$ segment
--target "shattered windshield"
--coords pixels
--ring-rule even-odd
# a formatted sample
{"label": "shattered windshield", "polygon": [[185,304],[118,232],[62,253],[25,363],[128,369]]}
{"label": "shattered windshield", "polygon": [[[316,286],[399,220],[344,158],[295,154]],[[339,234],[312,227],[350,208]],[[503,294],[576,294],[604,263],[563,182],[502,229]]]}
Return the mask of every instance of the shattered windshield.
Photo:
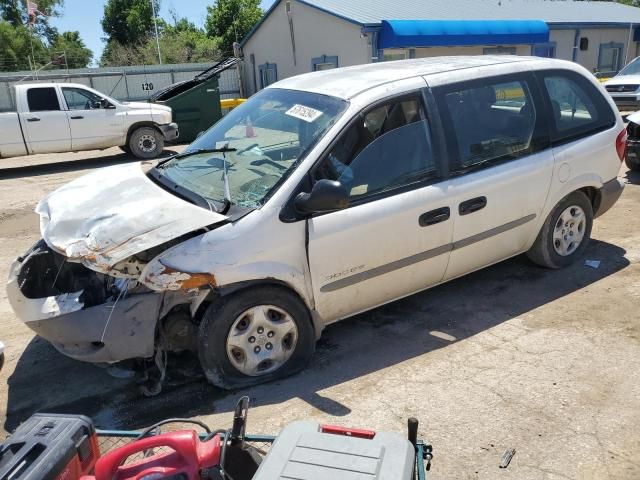
{"label": "shattered windshield", "polygon": [[210,201],[250,208],[257,208],[262,205],[270,193],[282,179],[287,177],[307,151],[317,142],[346,109],[347,102],[338,98],[306,92],[280,89],[264,89],[232,111],[195,141],[184,153],[158,166],[156,170],[168,180]]}

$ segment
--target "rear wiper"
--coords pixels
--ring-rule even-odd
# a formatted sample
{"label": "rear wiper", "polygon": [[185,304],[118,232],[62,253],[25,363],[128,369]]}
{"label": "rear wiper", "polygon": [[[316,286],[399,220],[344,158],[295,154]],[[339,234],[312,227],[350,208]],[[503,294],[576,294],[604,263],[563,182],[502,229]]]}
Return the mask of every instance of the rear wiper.
{"label": "rear wiper", "polygon": [[221,153],[234,152],[238,150],[236,148],[222,147],[223,148],[207,149],[197,149],[184,152],[176,155],[160,162],[156,165],[156,169],[157,168],[163,165],[172,160],[177,159],[181,159],[192,156],[201,154],[210,153]]}

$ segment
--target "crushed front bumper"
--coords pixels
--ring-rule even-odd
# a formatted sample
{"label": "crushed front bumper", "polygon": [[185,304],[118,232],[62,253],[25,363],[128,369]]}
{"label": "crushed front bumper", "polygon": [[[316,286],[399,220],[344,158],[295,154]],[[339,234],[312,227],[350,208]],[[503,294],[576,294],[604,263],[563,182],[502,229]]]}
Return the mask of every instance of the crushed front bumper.
{"label": "crushed front bumper", "polygon": [[158,127],[162,133],[164,137],[165,141],[170,142],[175,141],[179,136],[179,129],[177,123],[173,122],[171,123],[162,125],[158,125]]}
{"label": "crushed front bumper", "polygon": [[[62,353],[74,359],[90,362],[115,362],[131,358],[150,357],[154,352],[156,325],[162,302],[162,295],[147,290],[142,293],[128,294],[125,290],[120,293],[113,291],[103,302],[93,305],[96,301],[90,298],[89,289],[100,283],[96,279],[87,288],[72,292],[57,292],[53,295],[34,296],[34,287],[28,285],[29,280],[22,271],[25,265],[29,265],[29,275],[45,274],[34,267],[33,255],[57,255],[49,250],[43,252],[42,241],[23,257],[19,258],[12,264],[7,285],[7,293],[9,301],[18,318],[37,334],[49,342]],[[102,274],[91,272],[88,277],[93,274],[97,277]]]}

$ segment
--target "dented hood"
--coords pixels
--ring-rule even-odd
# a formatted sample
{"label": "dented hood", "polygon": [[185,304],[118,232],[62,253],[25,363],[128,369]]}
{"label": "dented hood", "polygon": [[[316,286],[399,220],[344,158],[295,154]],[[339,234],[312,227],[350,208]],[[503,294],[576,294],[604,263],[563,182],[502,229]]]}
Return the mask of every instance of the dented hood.
{"label": "dented hood", "polygon": [[49,246],[67,257],[71,261],[79,262],[97,271],[108,272],[116,264],[134,254],[159,245],[194,230],[223,221],[228,217],[204,209],[189,203],[162,189],[147,178],[139,163],[134,163],[103,168],[66,184],[43,199],[35,208],[41,219],[41,234]]}

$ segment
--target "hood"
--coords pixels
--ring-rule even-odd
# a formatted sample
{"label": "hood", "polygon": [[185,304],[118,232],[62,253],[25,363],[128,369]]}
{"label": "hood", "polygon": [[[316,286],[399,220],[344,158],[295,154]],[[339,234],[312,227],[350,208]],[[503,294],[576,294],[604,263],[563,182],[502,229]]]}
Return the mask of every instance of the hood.
{"label": "hood", "polygon": [[165,105],[161,105],[156,103],[144,102],[129,102],[124,104],[131,109],[147,109],[147,110],[151,109],[163,111],[170,112],[172,111],[171,107]]}
{"label": "hood", "polygon": [[226,216],[200,208],[177,197],[157,186],[144,174],[140,162],[103,168],[66,184],[43,199],[35,208],[41,219],[40,224],[42,236],[48,245],[74,262],[78,262],[96,271],[107,272],[116,264],[132,255],[167,242],[175,238],[203,227],[224,221]]}
{"label": "hood", "polygon": [[604,86],[615,85],[628,85],[635,84],[640,86],[640,75],[620,75],[610,79],[603,83]]}
{"label": "hood", "polygon": [[631,114],[626,117],[626,121],[629,122],[633,123],[637,125],[640,125],[640,110],[639,112],[635,112]]}

